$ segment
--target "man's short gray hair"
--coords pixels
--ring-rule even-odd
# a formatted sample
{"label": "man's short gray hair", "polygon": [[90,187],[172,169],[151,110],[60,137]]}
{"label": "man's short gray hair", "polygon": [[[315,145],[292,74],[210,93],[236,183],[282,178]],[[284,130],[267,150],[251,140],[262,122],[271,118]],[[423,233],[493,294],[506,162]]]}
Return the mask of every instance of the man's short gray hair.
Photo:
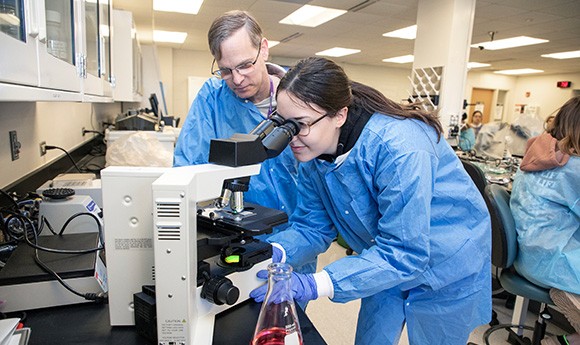
{"label": "man's short gray hair", "polygon": [[253,45],[257,48],[260,45],[262,37],[262,29],[255,19],[247,11],[234,10],[223,14],[214,20],[208,32],[208,40],[210,51],[216,60],[221,60],[221,43],[243,27],[247,30]]}

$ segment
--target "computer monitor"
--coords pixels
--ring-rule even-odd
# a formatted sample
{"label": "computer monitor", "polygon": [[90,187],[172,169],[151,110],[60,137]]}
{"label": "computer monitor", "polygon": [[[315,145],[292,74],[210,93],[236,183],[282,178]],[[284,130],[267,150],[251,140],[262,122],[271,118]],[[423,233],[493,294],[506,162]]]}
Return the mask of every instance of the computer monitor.
{"label": "computer monitor", "polygon": [[160,118],[162,117],[162,113],[160,109],[159,108],[159,103],[157,97],[155,93],[152,93],[149,98],[150,106],[151,106],[151,110],[156,117]]}

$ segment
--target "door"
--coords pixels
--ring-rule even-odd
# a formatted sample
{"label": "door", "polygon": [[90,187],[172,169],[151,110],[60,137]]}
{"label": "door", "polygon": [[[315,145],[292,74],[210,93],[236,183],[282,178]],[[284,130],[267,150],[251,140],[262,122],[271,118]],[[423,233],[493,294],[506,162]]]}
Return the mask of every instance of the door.
{"label": "door", "polygon": [[77,65],[76,53],[78,53],[75,42],[75,35],[74,16],[75,6],[73,0],[44,0],[37,3],[44,15],[45,21],[41,24],[45,26],[45,30],[40,34],[41,38],[38,43],[38,55],[40,70],[40,86],[45,88],[76,92],[80,92],[80,80]]}
{"label": "door", "polygon": [[476,110],[481,110],[483,114],[483,118],[482,123],[487,123],[494,120],[491,114],[494,92],[495,91],[491,89],[473,88],[470,103],[471,104],[469,111],[469,119],[471,118],[471,114]]}
{"label": "door", "polygon": [[39,34],[38,21],[38,10],[32,1],[24,0],[0,0],[0,82],[5,82],[13,84],[36,86],[38,85],[38,71],[36,38]]}

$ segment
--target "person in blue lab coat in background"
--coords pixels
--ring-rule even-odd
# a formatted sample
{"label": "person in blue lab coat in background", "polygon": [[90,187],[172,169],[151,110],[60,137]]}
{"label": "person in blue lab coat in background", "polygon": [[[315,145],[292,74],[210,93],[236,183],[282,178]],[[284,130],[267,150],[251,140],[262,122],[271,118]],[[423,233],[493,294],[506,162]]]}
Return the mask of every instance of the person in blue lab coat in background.
{"label": "person in blue lab coat in background", "polygon": [[527,141],[526,151],[513,183],[510,205],[514,217],[519,248],[514,265],[520,274],[536,284],[549,288],[552,299],[568,319],[576,332],[565,337],[549,337],[543,340],[541,344],[580,344],[580,110],[580,96],[569,99],[560,109],[545,132]]}
{"label": "person in blue lab coat in background", "polygon": [[[214,20],[208,32],[208,42],[214,61],[211,68],[214,76],[205,82],[193,102],[176,143],[174,158],[174,166],[194,165],[208,163],[210,140],[217,138],[228,138],[235,133],[248,133],[258,125],[261,121],[270,116],[276,106],[275,90],[285,71],[282,67],[266,62],[269,54],[267,39],[263,37],[261,28],[257,22],[247,11],[229,11]],[[296,206],[296,182],[298,170],[298,162],[293,158],[292,151],[288,148],[277,157],[263,162],[259,175],[251,177],[249,190],[244,195],[245,201],[284,211],[289,215],[293,212]],[[313,261],[296,270],[313,273],[317,263]],[[278,226],[273,232],[282,230],[285,226]]]}
{"label": "person in blue lab coat in background", "polygon": [[[442,136],[442,127],[435,115],[422,110],[416,105],[398,105],[372,88],[349,80],[342,68],[330,60],[317,56],[299,61],[282,79],[277,91],[278,114],[285,118],[299,121],[301,129],[289,144],[300,163],[298,208],[291,218],[291,228],[268,238],[275,248],[273,259],[299,265],[325,251],[339,234],[357,254],[341,258],[315,274],[292,274],[292,287],[295,299],[299,302],[326,296],[340,303],[362,298],[356,335],[356,344],[397,344],[406,321],[411,344],[466,344],[470,332],[476,327],[489,321],[491,314],[491,231],[490,218],[483,199],[452,149]],[[252,291],[250,296],[257,301],[263,300],[267,288],[263,286]],[[257,276],[265,277],[262,270]]]}

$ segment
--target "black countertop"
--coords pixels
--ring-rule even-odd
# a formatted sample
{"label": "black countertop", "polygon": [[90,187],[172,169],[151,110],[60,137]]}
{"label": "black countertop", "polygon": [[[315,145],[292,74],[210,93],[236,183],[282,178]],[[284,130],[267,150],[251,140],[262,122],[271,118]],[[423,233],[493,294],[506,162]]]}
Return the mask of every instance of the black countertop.
{"label": "black countertop", "polygon": [[[110,326],[108,308],[106,304],[85,303],[81,304],[27,311],[24,326],[32,329],[29,345],[70,345],[74,344],[93,345],[142,345],[149,344],[147,340],[138,334],[134,326]],[[249,300],[217,315],[214,331],[214,345],[248,345],[252,339],[261,304]],[[302,310],[297,307],[298,315],[303,336],[304,344],[327,344]],[[17,317],[18,313],[12,313],[14,317]]]}

